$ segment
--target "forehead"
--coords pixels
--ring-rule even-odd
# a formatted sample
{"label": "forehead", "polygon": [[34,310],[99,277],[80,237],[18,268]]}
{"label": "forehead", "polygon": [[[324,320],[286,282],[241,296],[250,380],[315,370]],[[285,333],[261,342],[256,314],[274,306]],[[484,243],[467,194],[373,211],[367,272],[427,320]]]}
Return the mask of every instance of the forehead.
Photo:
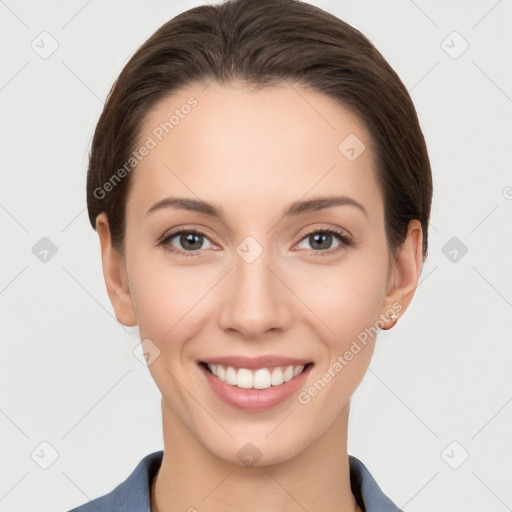
{"label": "forehead", "polygon": [[366,204],[377,216],[383,205],[375,176],[371,140],[365,127],[358,117],[328,96],[288,83],[252,91],[239,82],[222,85],[214,82],[209,84],[193,84],[165,98],[148,113],[141,127],[139,146],[146,143],[151,148],[137,166],[131,178],[133,180],[129,200],[133,207],[145,211],[157,200],[168,194],[223,201],[238,200],[243,193],[245,204],[261,209],[273,204],[289,203],[303,197],[330,194],[347,194]]}

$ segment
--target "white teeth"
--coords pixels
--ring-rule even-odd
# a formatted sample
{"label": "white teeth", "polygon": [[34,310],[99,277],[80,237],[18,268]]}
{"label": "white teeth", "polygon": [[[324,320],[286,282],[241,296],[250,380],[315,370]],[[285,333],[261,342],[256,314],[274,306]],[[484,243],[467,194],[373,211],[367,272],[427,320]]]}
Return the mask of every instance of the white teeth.
{"label": "white teeth", "polygon": [[293,375],[296,376],[303,372],[304,366],[304,365],[301,365],[294,368],[294,372]]}
{"label": "white teeth", "polygon": [[216,375],[219,379],[220,380],[224,382],[226,379],[226,372],[224,368],[220,365],[216,365],[217,367],[217,373]]}
{"label": "white teeth", "polygon": [[232,367],[228,367],[226,370],[226,377],[225,382],[230,385],[237,385],[237,374],[236,370]]}
{"label": "white teeth", "polygon": [[213,375],[217,376],[220,380],[230,385],[246,389],[265,389],[273,386],[277,386],[289,381],[303,372],[305,365],[278,367],[271,369],[265,368],[261,368],[254,371],[244,368],[236,369],[230,366],[227,368],[219,364],[212,364],[208,363],[207,365]]}
{"label": "white teeth", "polygon": [[242,368],[238,370],[237,374],[237,378],[236,385],[239,387],[249,389],[253,387],[253,376],[251,371],[247,369],[243,368]]}
{"label": "white teeth", "polygon": [[254,372],[253,379],[253,387],[256,389],[265,389],[271,387],[271,380],[270,371],[264,367],[263,369],[259,369]]}
{"label": "white teeth", "polygon": [[278,385],[282,384],[284,381],[283,376],[283,372],[281,368],[275,368],[272,372],[271,380],[271,384],[275,386]]}
{"label": "white teeth", "polygon": [[287,382],[293,378],[294,369],[293,366],[288,366],[284,372],[283,374],[283,378],[285,382]]}

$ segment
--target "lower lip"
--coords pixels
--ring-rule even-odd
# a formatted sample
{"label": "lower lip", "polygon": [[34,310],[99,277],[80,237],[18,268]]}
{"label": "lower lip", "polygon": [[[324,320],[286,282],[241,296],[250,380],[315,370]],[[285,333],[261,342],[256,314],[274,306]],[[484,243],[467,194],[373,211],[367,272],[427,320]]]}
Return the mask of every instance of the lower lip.
{"label": "lower lip", "polygon": [[289,381],[277,386],[271,386],[265,389],[245,389],[225,383],[212,374],[201,364],[199,366],[206,378],[212,389],[224,402],[237,409],[252,411],[262,411],[278,405],[283,402],[296,392],[303,384],[313,365],[308,365],[301,374],[293,378]]}

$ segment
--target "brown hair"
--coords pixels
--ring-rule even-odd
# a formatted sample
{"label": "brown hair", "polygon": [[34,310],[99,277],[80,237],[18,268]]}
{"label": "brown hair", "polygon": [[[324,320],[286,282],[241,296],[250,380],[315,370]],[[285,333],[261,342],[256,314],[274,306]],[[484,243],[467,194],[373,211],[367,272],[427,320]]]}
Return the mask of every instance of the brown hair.
{"label": "brown hair", "polygon": [[385,226],[388,245],[394,254],[405,239],[409,220],[418,219],[423,227],[423,261],[427,255],[428,228],[432,195],[432,177],[426,146],[413,103],[402,81],[370,41],[356,29],[334,16],[315,6],[295,0],[229,0],[221,4],[195,7],[178,15],[159,28],[137,51],[125,66],[111,89],[93,136],[87,179],[87,202],[90,222],[95,230],[97,215],[104,211],[108,215],[113,247],[124,254],[125,212],[130,182],[130,170],[126,166],[135,147],[145,117],[158,101],[189,84],[214,80],[222,84],[238,78],[255,88],[290,81],[327,95],[357,114],[369,131],[376,164],[377,179],[383,194],[385,209]]}

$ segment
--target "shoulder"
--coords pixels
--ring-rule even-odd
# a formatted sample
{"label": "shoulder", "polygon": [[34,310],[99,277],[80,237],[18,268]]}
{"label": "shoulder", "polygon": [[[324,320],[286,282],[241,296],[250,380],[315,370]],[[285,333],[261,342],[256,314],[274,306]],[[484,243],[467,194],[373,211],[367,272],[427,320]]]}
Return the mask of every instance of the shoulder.
{"label": "shoulder", "polygon": [[121,483],[110,492],[69,511],[70,512],[112,512],[122,510],[125,512],[150,512],[150,503],[149,488],[151,480],[158,470],[161,464],[163,455],[163,451],[158,451],[145,456],[138,464],[126,480]]}
{"label": "shoulder", "polygon": [[363,462],[349,454],[350,478],[352,491],[362,509],[366,512],[402,512],[381,489]]}

